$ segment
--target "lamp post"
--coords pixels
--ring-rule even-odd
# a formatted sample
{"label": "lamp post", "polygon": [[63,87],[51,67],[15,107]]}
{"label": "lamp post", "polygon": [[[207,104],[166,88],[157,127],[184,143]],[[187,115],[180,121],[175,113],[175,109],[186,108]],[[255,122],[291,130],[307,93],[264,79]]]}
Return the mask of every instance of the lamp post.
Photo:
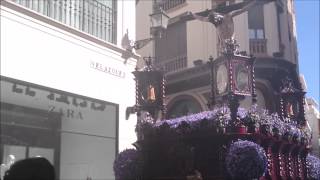
{"label": "lamp post", "polygon": [[150,15],[151,23],[150,32],[151,36],[157,36],[159,33],[159,36],[161,39],[163,30],[167,29],[167,28],[169,21],[169,16],[159,7],[160,8],[156,8],[153,14]]}
{"label": "lamp post", "polygon": [[133,48],[137,50],[140,49],[146,45],[151,41],[157,38],[161,38],[164,30],[167,29],[170,17],[159,7],[155,9],[154,13],[149,15],[150,17],[151,26],[150,29],[150,36],[152,37],[144,39],[135,41],[131,46]]}

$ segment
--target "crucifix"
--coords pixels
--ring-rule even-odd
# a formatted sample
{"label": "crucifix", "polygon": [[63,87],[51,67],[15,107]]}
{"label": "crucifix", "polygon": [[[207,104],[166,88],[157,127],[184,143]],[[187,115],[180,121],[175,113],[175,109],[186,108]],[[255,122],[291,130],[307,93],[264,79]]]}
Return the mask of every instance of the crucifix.
{"label": "crucifix", "polygon": [[[196,13],[188,12],[187,12],[186,16],[181,18],[188,20],[192,20],[196,19],[205,22],[209,22],[213,24],[217,29],[217,31],[219,39],[219,50],[223,52],[227,49],[228,43],[235,44],[236,42],[234,38],[234,23],[233,18],[247,11],[254,6],[260,4],[262,5],[269,2],[276,1],[274,0],[248,0],[246,1],[237,3],[229,4],[222,6],[218,6],[209,10],[208,9],[204,11]],[[223,0],[223,3],[228,2],[225,0]],[[219,1],[220,3],[221,5],[221,1]]]}

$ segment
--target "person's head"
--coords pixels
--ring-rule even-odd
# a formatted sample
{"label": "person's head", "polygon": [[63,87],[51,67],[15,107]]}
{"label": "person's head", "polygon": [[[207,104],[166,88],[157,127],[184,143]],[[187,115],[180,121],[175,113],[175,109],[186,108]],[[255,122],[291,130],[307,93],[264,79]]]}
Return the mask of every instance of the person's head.
{"label": "person's head", "polygon": [[15,162],[5,174],[5,175],[3,180],[54,180],[55,178],[55,174],[53,165],[46,159],[41,157],[36,157],[34,158],[30,158],[22,160]]}

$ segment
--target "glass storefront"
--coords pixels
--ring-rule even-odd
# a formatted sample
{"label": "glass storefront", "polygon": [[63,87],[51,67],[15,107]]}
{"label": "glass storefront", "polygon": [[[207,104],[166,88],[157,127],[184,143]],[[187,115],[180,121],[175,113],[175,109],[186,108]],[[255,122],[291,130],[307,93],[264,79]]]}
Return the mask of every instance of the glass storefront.
{"label": "glass storefront", "polygon": [[16,161],[30,157],[44,157],[54,165],[58,179],[114,179],[112,165],[118,149],[118,105],[99,100],[86,97],[49,88],[4,77],[1,77],[1,131],[0,136],[1,140],[0,147],[1,179],[8,168]]}

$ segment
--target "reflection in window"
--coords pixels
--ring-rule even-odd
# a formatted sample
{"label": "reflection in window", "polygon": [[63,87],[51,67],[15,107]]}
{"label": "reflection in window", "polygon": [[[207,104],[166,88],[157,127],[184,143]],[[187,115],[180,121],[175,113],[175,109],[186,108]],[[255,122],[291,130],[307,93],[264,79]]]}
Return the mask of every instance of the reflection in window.
{"label": "reflection in window", "polygon": [[257,29],[257,39],[264,39],[264,30],[262,29]]}
{"label": "reflection in window", "polygon": [[3,150],[4,148],[2,156],[3,158],[3,162],[1,163],[7,163],[7,164],[12,161],[13,162],[26,158],[26,147],[22,146],[8,145],[4,145]]}
{"label": "reflection in window", "polygon": [[249,38],[252,39],[256,39],[255,30],[253,29],[249,29]]}
{"label": "reflection in window", "polygon": [[2,158],[2,161],[0,167],[0,178],[2,179],[4,175],[4,174],[10,167],[13,163],[19,160],[25,159],[26,157],[26,147],[22,146],[8,145],[4,145],[3,148],[3,154],[1,154]]}
{"label": "reflection in window", "polygon": [[43,148],[35,147],[31,147],[30,146],[29,151],[28,157],[43,157],[47,159],[53,166],[54,164],[54,149],[50,148]]}
{"label": "reflection in window", "polygon": [[264,32],[264,30],[262,29],[249,29],[249,38],[252,39],[265,39]]}

